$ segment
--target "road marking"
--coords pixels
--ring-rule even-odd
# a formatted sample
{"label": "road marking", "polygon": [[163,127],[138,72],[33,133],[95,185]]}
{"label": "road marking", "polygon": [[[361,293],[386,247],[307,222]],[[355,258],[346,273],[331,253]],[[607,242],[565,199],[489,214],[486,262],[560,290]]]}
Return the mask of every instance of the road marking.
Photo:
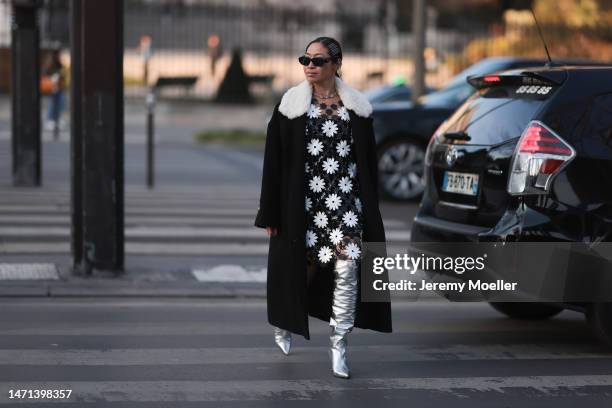
{"label": "road marking", "polygon": [[[164,240],[168,238],[174,239],[187,238],[216,238],[255,239],[269,239],[263,229],[254,227],[242,228],[238,228],[226,227],[222,228],[206,227],[201,228],[183,227],[140,226],[136,227],[126,227],[124,230],[126,239],[138,239],[147,238]],[[45,238],[62,239],[68,239],[70,236],[70,228],[64,227],[50,227],[46,226],[34,227],[10,227],[0,226],[0,234],[6,242],[13,238],[18,238],[44,236]],[[386,234],[388,240],[409,240],[410,236],[410,231],[388,231]]]}
{"label": "road marking", "polygon": [[[21,349],[2,349],[0,356],[0,365],[99,365],[103,366],[124,365],[229,364],[256,364],[275,363],[285,361],[285,357],[278,353],[275,347],[190,348],[153,348],[131,349],[89,350],[78,349],[50,350],[28,349],[27,354]],[[359,346],[351,345],[351,360],[355,363],[387,362],[469,361],[474,360],[541,360],[612,359],[612,353],[595,352],[588,347],[565,344],[548,344],[544,345],[522,344],[505,345],[480,344],[476,345],[451,345],[447,347],[436,347],[412,345],[401,346],[391,345]],[[306,347],[295,345],[291,363],[327,362],[326,346]]]}
{"label": "road marking", "polygon": [[[185,238],[262,238],[266,239],[267,237],[264,230],[253,227],[243,228],[234,228],[230,227],[220,228],[207,227],[203,228],[177,227],[161,227],[137,226],[124,228],[126,239],[130,239],[147,238],[164,240],[168,238],[174,239]],[[56,227],[0,227],[0,235],[5,241],[11,238],[17,238],[43,236],[53,238],[68,238],[70,235],[70,228]]]}
{"label": "road marking", "polygon": [[[133,214],[126,217],[125,222],[128,227],[144,225],[159,226],[165,225],[172,226],[180,226],[186,224],[194,227],[221,226],[252,226],[255,217],[194,217],[180,216],[162,217],[140,216]],[[0,224],[5,226],[12,225],[51,225],[62,226],[68,228],[70,227],[70,214],[54,214],[52,215],[28,215],[6,216],[0,215]]]}
{"label": "road marking", "polygon": [[[244,256],[248,255],[257,256],[267,256],[269,249],[269,243],[253,243],[253,242],[241,244],[231,243],[197,243],[183,242],[179,243],[165,242],[126,242],[125,247],[126,254],[139,255],[150,255],[171,256],[192,255],[196,256],[213,255],[221,255]],[[68,254],[72,251],[69,242],[10,242],[6,243],[0,242],[0,254]],[[389,245],[387,249],[389,253],[399,253],[404,250],[403,247],[396,247]]]}
{"label": "road marking", "polygon": [[[235,256],[246,255],[268,255],[269,244],[262,244],[250,243],[246,244],[226,243],[178,243],[164,242],[134,243],[126,242],[125,247],[126,254],[143,255],[158,255],[162,256],[167,255],[171,256],[192,255],[196,256],[213,255],[231,255]],[[71,250],[69,242],[50,242],[46,243],[34,242],[4,243],[0,242],[0,254],[63,254],[70,253]]]}
{"label": "road marking", "polygon": [[54,264],[44,263],[0,263],[0,280],[55,280],[59,279],[58,271]]}
{"label": "road marking", "polygon": [[[251,209],[247,208],[179,208],[175,207],[169,208],[162,208],[132,207],[128,205],[125,209],[125,213],[145,214],[149,215],[158,214],[168,215],[169,214],[194,215],[251,215],[254,219],[258,209],[255,207]],[[58,204],[42,205],[4,205],[0,204],[0,213],[9,214],[42,213],[67,214],[70,212],[70,205],[67,203],[56,203]]]}
{"label": "road marking", "polygon": [[[191,225],[195,227],[216,226],[222,225],[232,226],[239,225],[252,227],[255,216],[233,216],[229,217],[218,216],[214,217],[210,216],[184,216],[179,214],[172,216],[151,216],[132,213],[126,216],[125,221],[127,226],[142,224],[157,226],[166,224],[174,226],[185,224]],[[30,224],[43,225],[59,224],[68,228],[70,225],[70,213],[60,214],[38,215],[37,214],[17,215],[8,216],[0,214],[0,224],[7,226],[10,225],[26,225]],[[399,220],[392,219],[383,221],[385,229],[401,228],[408,229],[407,223]]]}
{"label": "road marking", "polygon": [[240,265],[224,264],[207,269],[196,269],[191,272],[197,280],[201,282],[266,282],[267,278],[267,268],[253,270],[249,270]]}
{"label": "road marking", "polygon": [[[176,335],[195,335],[210,336],[233,335],[261,335],[268,336],[271,332],[270,326],[265,324],[265,299],[260,299],[258,304],[237,303],[236,313],[243,313],[248,308],[258,311],[249,322],[236,324],[236,320],[218,321],[209,321],[204,325],[199,321],[138,322],[133,320],[125,322],[83,322],[76,325],[69,322],[54,322],[53,326],[33,327],[3,327],[2,335],[33,336],[50,335],[73,336],[100,336],[104,337],[142,335],[151,336]],[[437,320],[425,323],[421,321],[398,321],[393,323],[393,334],[416,335],[436,334],[442,336],[450,334],[463,335],[468,339],[476,338],[481,334],[493,334],[502,338],[507,333],[528,334],[544,334],[550,338],[562,338],[570,330],[579,330],[585,326],[580,319],[569,324],[532,324],[525,322],[509,322],[502,317],[491,314],[483,324],[483,320],[473,321],[461,316],[454,317],[453,312],[462,305],[452,304],[439,298],[431,298],[418,302],[407,302],[412,310],[432,309],[432,305],[440,309]],[[312,321],[311,333],[323,335],[328,334],[328,327],[320,321]],[[212,314],[220,307],[230,307],[216,302],[207,307],[199,305],[192,310],[206,309]],[[596,341],[592,338],[590,343],[586,343],[582,347],[598,347]],[[373,334],[366,330],[354,329],[361,335]],[[476,303],[477,307],[489,309],[487,305]],[[392,303],[393,310],[400,310],[397,303]],[[604,353],[601,348],[595,349],[594,353]],[[105,307],[117,311],[113,304]],[[60,302],[64,298],[55,298],[54,302]],[[0,298],[6,307],[5,298]],[[570,351],[572,346],[565,345]],[[77,305],[69,305],[74,309]],[[212,301],[209,297],[206,302]],[[554,354],[554,346],[551,350]]]}

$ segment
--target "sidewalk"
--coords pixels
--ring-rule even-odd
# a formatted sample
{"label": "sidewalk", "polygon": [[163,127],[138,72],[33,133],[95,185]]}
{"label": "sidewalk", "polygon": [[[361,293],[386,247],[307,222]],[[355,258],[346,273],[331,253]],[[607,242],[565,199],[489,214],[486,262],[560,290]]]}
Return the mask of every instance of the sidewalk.
{"label": "sidewalk", "polygon": [[[274,105],[239,105],[173,101],[160,101],[156,103],[155,116],[155,134],[157,143],[195,143],[193,136],[198,132],[204,130],[228,130],[265,131],[268,121],[273,109]],[[137,98],[125,99],[124,114],[124,142],[140,144],[146,143],[146,119],[147,111],[145,101]],[[0,140],[9,140],[11,136],[11,101],[9,95],[0,95]],[[67,103],[62,117],[66,125],[61,134],[60,141],[68,142],[70,137],[69,128],[70,123],[69,104],[69,97],[67,97]],[[43,128],[46,116],[47,99],[43,97],[41,105],[41,121],[42,137],[44,141],[52,141],[52,134]]]}

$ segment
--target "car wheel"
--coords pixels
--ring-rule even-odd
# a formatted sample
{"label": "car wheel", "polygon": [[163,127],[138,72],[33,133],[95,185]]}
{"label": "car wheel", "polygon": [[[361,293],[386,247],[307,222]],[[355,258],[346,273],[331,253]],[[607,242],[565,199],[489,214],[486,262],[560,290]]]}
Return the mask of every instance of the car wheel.
{"label": "car wheel", "polygon": [[496,310],[511,318],[527,320],[544,320],[552,317],[564,310],[563,308],[552,304],[533,302],[489,302],[490,305]]}
{"label": "car wheel", "polygon": [[606,302],[607,303],[601,302],[597,303],[592,303],[587,306],[586,311],[586,319],[588,324],[596,337],[602,342],[608,346],[612,347],[612,303]]}
{"label": "car wheel", "polygon": [[415,141],[405,138],[394,138],[380,145],[378,152],[378,163],[379,183],[383,197],[389,200],[398,201],[406,201],[420,199],[425,187],[424,176],[424,169],[425,147]]}

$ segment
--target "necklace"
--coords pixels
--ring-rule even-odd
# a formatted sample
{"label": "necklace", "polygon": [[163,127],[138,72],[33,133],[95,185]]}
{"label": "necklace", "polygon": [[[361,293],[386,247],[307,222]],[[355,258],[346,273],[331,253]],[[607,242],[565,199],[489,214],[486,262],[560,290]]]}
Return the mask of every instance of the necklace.
{"label": "necklace", "polygon": [[337,97],[337,93],[335,90],[332,94],[326,95],[320,95],[316,93],[315,94],[313,89],[314,96],[321,99],[330,99],[335,97],[336,95]]}

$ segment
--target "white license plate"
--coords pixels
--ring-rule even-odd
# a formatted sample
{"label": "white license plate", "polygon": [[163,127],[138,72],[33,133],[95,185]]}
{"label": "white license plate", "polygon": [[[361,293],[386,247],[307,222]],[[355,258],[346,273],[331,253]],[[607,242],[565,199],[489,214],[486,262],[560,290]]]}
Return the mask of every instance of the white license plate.
{"label": "white license plate", "polygon": [[479,176],[476,174],[445,171],[442,186],[442,191],[446,192],[477,196]]}

